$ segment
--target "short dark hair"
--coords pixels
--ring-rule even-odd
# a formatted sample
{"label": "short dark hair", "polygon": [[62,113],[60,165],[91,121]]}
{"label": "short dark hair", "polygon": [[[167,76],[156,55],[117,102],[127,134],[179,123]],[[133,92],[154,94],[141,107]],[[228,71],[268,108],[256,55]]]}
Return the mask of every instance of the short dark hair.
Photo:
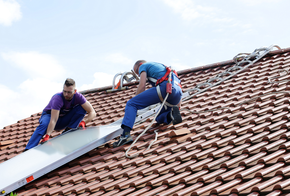
{"label": "short dark hair", "polygon": [[66,87],[73,86],[75,85],[75,81],[73,79],[69,78],[68,77],[65,81],[64,85],[68,86]]}
{"label": "short dark hair", "polygon": [[[139,60],[134,64],[133,69],[135,73],[136,71],[136,69],[141,65],[147,62],[144,60]],[[137,74],[138,74],[138,73],[137,72]]]}
{"label": "short dark hair", "polygon": [[139,60],[133,65],[136,66],[140,66],[138,65],[142,64],[147,62],[144,60]]}

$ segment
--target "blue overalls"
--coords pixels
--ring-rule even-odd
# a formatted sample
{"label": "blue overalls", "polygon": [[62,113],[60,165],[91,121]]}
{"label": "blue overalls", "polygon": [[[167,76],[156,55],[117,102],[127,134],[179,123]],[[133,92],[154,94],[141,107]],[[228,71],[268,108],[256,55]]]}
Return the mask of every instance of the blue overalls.
{"label": "blue overalls", "polygon": [[[147,107],[151,105],[156,104],[161,102],[156,89],[155,84],[149,80],[150,83],[153,87],[137,95],[128,101],[125,108],[125,115],[123,119],[122,124],[132,129],[134,124],[137,113],[137,110],[139,110]],[[176,75],[172,73],[172,93],[168,95],[167,102],[173,105],[177,105],[180,101],[182,96],[182,91],[179,85],[180,81]],[[168,120],[167,116],[170,112],[171,111],[171,107],[163,107],[156,119],[157,123],[161,124],[162,123],[170,124],[168,123],[172,122]],[[167,81],[163,81],[163,82],[159,84],[160,86],[161,93],[163,98],[165,98],[166,94],[166,85]]]}
{"label": "blue overalls", "polygon": [[[77,105],[73,106],[73,104],[72,104],[70,108],[65,110],[64,105],[60,110],[60,114],[54,130],[60,131],[68,127],[71,128],[77,128],[79,124],[85,116],[86,112],[82,107],[81,105]],[[51,112],[50,110],[48,111],[43,111],[41,116],[39,120],[39,125],[34,132],[29,141],[25,149],[30,149],[38,145],[40,143],[39,142],[46,133],[50,120],[51,116]],[[62,97],[63,102],[65,102],[65,100],[61,93],[57,94],[55,94]],[[75,103],[74,102],[74,98],[76,97],[73,97],[72,103]]]}

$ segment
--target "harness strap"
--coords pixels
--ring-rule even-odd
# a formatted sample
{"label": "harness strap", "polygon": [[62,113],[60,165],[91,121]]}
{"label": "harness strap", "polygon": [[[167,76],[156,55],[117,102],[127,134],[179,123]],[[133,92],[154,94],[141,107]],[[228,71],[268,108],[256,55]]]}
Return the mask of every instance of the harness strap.
{"label": "harness strap", "polygon": [[[160,85],[156,86],[157,93],[159,98],[162,103],[164,100],[161,93],[160,86],[158,86]],[[172,107],[175,106],[167,102],[165,102],[164,105],[165,110],[167,110],[167,105],[168,107]]]}
{"label": "harness strap", "polygon": [[157,81],[158,80],[152,77],[148,77],[149,80],[155,84],[156,84]]}
{"label": "harness strap", "polygon": [[[155,85],[157,92],[159,98],[162,103],[164,99],[163,98],[161,92],[160,87],[159,83],[160,84],[164,81],[168,80],[169,73],[170,75],[172,71],[178,78],[178,75],[176,71],[174,69],[173,71],[168,67],[164,66],[166,67],[166,72],[164,76],[157,80],[157,79],[150,77],[147,78],[152,82],[156,84]],[[166,110],[168,105],[168,107],[172,107],[175,106],[167,102],[164,103],[164,107]],[[176,81],[175,80],[175,84],[177,84],[182,90],[182,88],[181,84]],[[172,80],[171,78],[171,80],[170,83]]]}
{"label": "harness strap", "polygon": [[164,76],[157,80],[156,82],[156,86],[163,82],[163,81],[167,80],[169,73],[170,75],[171,69],[168,67],[166,67],[166,71],[167,70]]}
{"label": "harness strap", "polygon": [[[150,77],[148,77],[148,80],[153,83],[156,84],[157,79]],[[182,90],[182,88],[181,84],[176,81],[173,83],[177,84]],[[158,86],[159,86],[159,85],[158,84]]]}
{"label": "harness strap", "polygon": [[[156,81],[155,84],[156,86],[163,82],[164,81],[168,80],[168,77],[171,72],[173,72],[178,78],[178,75],[176,71],[175,70],[171,70],[171,69],[172,68],[168,67],[165,66],[167,71],[166,71],[165,75]],[[178,86],[182,89],[182,87],[180,83],[175,83],[179,85]]]}

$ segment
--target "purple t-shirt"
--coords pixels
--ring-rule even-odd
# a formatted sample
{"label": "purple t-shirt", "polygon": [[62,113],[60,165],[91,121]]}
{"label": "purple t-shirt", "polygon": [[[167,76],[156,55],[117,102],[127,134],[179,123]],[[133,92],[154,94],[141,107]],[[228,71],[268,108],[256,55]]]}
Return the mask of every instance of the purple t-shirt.
{"label": "purple t-shirt", "polygon": [[43,111],[51,111],[51,109],[58,110],[64,110],[68,111],[72,109],[73,107],[77,105],[81,105],[85,103],[86,102],[86,98],[81,94],[78,92],[75,93],[73,97],[70,101],[65,100],[62,92],[55,94],[51,99],[49,103],[44,109]]}

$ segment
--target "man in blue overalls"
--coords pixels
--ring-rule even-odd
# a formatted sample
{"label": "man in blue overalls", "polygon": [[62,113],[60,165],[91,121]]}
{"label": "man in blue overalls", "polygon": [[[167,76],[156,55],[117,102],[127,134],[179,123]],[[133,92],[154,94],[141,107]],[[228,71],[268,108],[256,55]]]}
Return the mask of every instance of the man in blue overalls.
{"label": "man in blue overalls", "polygon": [[[85,127],[86,123],[90,122],[96,115],[95,111],[91,105],[82,94],[78,93],[75,87],[75,80],[68,78],[65,82],[63,87],[63,91],[54,95],[51,99],[48,105],[45,107],[39,120],[39,125],[34,132],[29,141],[24,151],[32,148],[38,145],[41,138],[45,135],[41,142],[47,141],[54,130],[60,131],[66,129],[66,130],[80,126]],[[83,118],[87,112],[88,113],[87,117]]]}
{"label": "man in blue overalls", "polygon": [[[132,141],[132,136],[131,138],[130,132],[133,127],[136,118],[137,110],[139,110],[154,104],[162,102],[166,95],[166,86],[168,79],[168,75],[171,71],[171,69],[160,63],[152,62],[147,62],[143,60],[138,60],[135,64],[133,68],[134,72],[138,74],[140,78],[139,84],[136,92],[136,96],[129,100],[126,105],[125,111],[125,115],[122,122],[123,133],[120,137],[119,141],[113,143],[113,147],[117,147]],[[160,123],[170,124],[171,122],[174,124],[180,123],[182,121],[179,109],[181,105],[182,90],[181,88],[180,81],[175,71],[174,73],[171,74],[172,93],[168,97],[166,101],[168,106],[163,107],[156,119],[157,123],[162,124]],[[147,78],[153,87],[145,91],[145,89]]]}

